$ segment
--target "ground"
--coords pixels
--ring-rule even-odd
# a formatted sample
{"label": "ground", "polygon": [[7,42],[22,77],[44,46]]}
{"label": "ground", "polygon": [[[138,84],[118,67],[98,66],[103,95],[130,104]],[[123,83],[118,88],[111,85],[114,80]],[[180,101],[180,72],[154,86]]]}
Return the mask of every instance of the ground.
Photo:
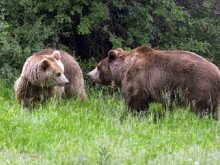
{"label": "ground", "polygon": [[[105,88],[99,89],[96,87],[87,90],[89,100],[85,103],[78,101],[62,99],[58,101],[54,100],[46,102],[44,105],[38,104],[35,109],[24,108],[16,102],[14,94],[13,88],[1,82],[0,87],[0,152],[0,164],[135,164],[139,165],[144,164],[214,164],[219,164],[220,160],[220,121],[215,121],[211,119],[202,119],[186,108],[187,110],[176,106],[173,111],[165,111],[161,105],[157,104],[151,104],[149,114],[145,114],[133,115],[127,111],[120,92],[116,92],[112,95]],[[157,114],[161,114],[159,119]]]}

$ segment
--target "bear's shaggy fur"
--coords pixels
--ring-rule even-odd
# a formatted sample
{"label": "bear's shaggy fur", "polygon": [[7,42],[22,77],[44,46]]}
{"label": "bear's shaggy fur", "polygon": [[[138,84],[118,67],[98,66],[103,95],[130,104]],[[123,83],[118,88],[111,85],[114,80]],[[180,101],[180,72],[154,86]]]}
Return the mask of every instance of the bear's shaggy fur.
{"label": "bear's shaggy fur", "polygon": [[[66,77],[70,82],[68,85],[65,85],[65,93],[68,98],[72,98],[72,97],[76,99],[80,99],[84,101],[88,100],[87,99],[86,93],[84,87],[84,83],[83,74],[81,69],[74,57],[73,57],[66,52],[62,50],[58,50],[60,53],[60,59],[64,66],[64,74]],[[41,56],[47,54],[51,54],[56,50],[49,48],[35,54],[38,56]]]}
{"label": "bear's shaggy fur", "polygon": [[82,72],[79,66],[73,57],[72,57],[65,52],[60,50],[59,51],[52,49],[46,49],[42,51],[37,53],[36,53],[27,59],[25,63],[20,77],[16,81],[14,87],[17,100],[25,105],[27,105],[44,101],[46,99],[53,97],[60,98],[65,90],[68,97],[82,98],[84,101],[86,98],[83,81]]}
{"label": "bear's shaggy fur", "polygon": [[60,98],[64,90],[63,87],[65,84],[69,83],[69,80],[65,77],[64,72],[64,67],[61,61],[60,60],[60,54],[58,51],[54,51],[52,55],[49,55],[39,56],[35,54],[27,59],[24,65],[21,75],[16,81],[14,85],[15,92],[17,99],[20,103],[24,102],[24,105],[27,105],[40,102],[46,100],[44,99],[50,98],[55,96],[59,98]]}
{"label": "bear's shaggy fur", "polygon": [[143,110],[148,109],[149,103],[154,102],[161,103],[165,103],[169,102],[171,105],[174,100],[180,101],[180,100],[186,103],[190,103],[191,107],[196,109],[197,112],[208,114],[212,111],[214,116],[217,117],[217,107],[220,101],[220,76],[219,69],[213,64],[196,54],[188,51],[158,51],[148,47],[142,46],[130,51],[123,51],[122,49],[110,50],[108,54],[108,57],[99,62],[98,66],[92,71],[88,75],[93,82],[99,83],[105,85],[114,84],[122,88],[122,92],[126,103],[131,110]]}

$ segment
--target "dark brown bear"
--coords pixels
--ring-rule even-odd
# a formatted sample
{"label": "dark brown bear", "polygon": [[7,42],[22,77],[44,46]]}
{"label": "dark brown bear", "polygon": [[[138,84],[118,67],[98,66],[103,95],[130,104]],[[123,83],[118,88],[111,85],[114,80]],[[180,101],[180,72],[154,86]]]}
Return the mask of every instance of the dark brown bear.
{"label": "dark brown bear", "polygon": [[102,84],[103,85],[107,85],[114,84],[122,88],[122,92],[126,103],[131,110],[143,110],[148,109],[149,103],[153,102],[160,103],[167,103],[171,104],[175,100],[180,100],[190,104],[193,109],[195,109],[202,114],[208,114],[213,110],[213,114],[217,119],[217,107],[220,101],[220,76],[219,69],[213,64],[196,54],[188,51],[158,51],[148,47],[142,46],[130,51],[123,51],[122,49],[110,50],[108,53],[108,57],[99,62],[98,66],[92,71],[88,75],[93,82]]}

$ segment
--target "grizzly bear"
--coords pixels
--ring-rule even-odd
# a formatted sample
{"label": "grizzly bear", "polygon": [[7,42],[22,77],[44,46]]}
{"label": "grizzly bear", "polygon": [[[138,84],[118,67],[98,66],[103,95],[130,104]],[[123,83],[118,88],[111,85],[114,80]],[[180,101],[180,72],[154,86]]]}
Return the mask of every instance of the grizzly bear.
{"label": "grizzly bear", "polygon": [[14,87],[16,95],[17,100],[25,105],[41,102],[48,98],[54,97],[59,98],[61,97],[65,90],[67,97],[82,98],[80,99],[86,100],[86,96],[84,88],[84,84],[81,70],[74,58],[62,50],[46,49],[42,51],[37,53],[36,53],[27,59],[25,63],[20,77],[16,81]]}
{"label": "grizzly bear", "polygon": [[201,114],[210,114],[212,110],[212,114],[217,118],[217,107],[220,101],[220,75],[219,70],[215,65],[198,55],[188,51],[160,51],[144,46],[128,51],[124,51],[119,48],[115,50],[110,50],[108,53],[108,57],[99,62],[96,68],[87,74],[93,82],[105,85],[115,84],[117,86],[121,87],[123,96],[129,109],[134,110],[145,110],[149,108],[149,103],[153,102],[165,104],[171,104],[175,101],[189,103],[192,109]]}
{"label": "grizzly bear", "polygon": [[[83,75],[82,71],[79,65],[75,59],[75,58],[70,55],[66,52],[62,50],[58,50],[60,53],[60,59],[64,66],[64,74],[70,82],[69,84],[65,85],[65,94],[67,97],[68,98],[81,99],[79,100],[86,101],[87,99],[86,92],[85,92]],[[42,56],[49,54],[51,54],[56,50],[49,48],[35,54],[38,56]]]}

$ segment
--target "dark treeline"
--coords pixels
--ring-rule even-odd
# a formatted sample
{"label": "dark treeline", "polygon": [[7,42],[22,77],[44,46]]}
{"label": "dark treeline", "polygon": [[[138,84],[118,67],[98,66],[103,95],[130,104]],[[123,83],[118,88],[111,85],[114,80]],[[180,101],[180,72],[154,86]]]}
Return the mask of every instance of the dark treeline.
{"label": "dark treeline", "polygon": [[145,45],[160,50],[188,50],[199,54],[220,66],[220,1],[216,0],[98,0],[94,1],[90,0],[0,0],[0,75],[10,78],[16,70],[20,72],[24,62],[28,56],[43,49],[50,47],[64,50],[76,57],[84,71],[90,70],[97,61],[105,57],[108,51],[119,47],[126,50],[134,48],[141,45]]}

